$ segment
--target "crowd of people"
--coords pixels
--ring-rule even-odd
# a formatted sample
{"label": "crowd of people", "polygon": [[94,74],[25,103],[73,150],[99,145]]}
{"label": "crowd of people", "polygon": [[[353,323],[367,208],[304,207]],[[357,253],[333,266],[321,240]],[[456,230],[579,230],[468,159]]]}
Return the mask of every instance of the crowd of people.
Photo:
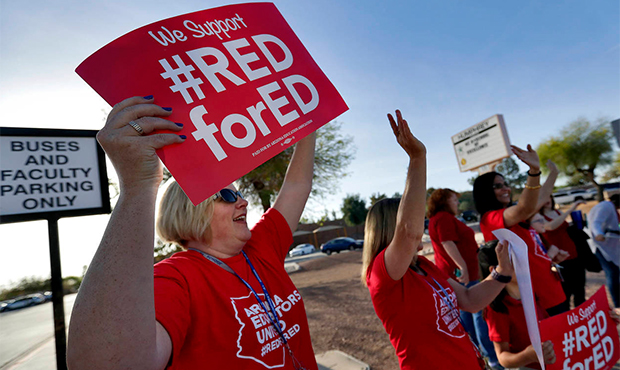
{"label": "crowd of people", "polygon": [[[71,369],[211,369],[317,369],[303,300],[284,268],[284,260],[312,187],[315,133],[297,143],[282,186],[273,205],[250,231],[246,223],[247,202],[232,183],[195,207],[175,181],[169,185],[156,212],[156,195],[164,173],[155,151],[167,145],[182,145],[186,137],[176,134],[183,126],[166,120],[172,109],[156,105],[153,96],[128,98],[114,106],[97,138],[113,163],[120,180],[120,196],[96,254],[83,281],[72,312],[67,357]],[[383,199],[372,206],[366,219],[361,279],[368,288],[375,311],[387,331],[402,369],[536,369],[538,360],[529,339],[508,243],[498,242],[492,232],[507,227],[526,242],[539,319],[568,311],[571,295],[575,306],[584,301],[585,269],[564,214],[555,209],[551,195],[558,169],[550,162],[548,180],[541,186],[539,157],[529,144],[525,150],[513,146],[513,153],[529,167],[527,183],[517,202],[512,201],[511,189],[501,174],[492,171],[476,178],[473,191],[485,244],[479,247],[473,230],[456,218],[459,195],[451,189],[438,189],[426,200],[426,147],[411,132],[400,111],[387,117],[397,142],[410,159],[402,198]],[[596,256],[606,273],[615,304],[618,308],[618,244],[611,234],[618,233],[618,216],[612,202],[603,202],[590,211],[592,234],[597,246]],[[163,240],[179,244],[184,250],[153,266],[155,228]],[[420,255],[426,207],[430,218],[429,232],[435,253],[435,263]],[[542,343],[545,363],[556,361],[552,342]]]}

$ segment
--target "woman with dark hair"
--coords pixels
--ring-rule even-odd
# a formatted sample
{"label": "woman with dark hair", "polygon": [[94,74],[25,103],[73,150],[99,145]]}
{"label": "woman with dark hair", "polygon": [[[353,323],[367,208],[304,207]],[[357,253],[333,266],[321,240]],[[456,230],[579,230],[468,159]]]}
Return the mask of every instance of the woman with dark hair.
{"label": "woman with dark hair", "polygon": [[466,288],[446,275],[427,259],[417,255],[422,239],[426,190],[426,148],[410,131],[407,123],[402,117],[400,111],[396,111],[396,120],[389,114],[388,118],[397,141],[409,156],[409,165],[402,199],[383,199],[372,206],[366,218],[362,273],[362,280],[368,287],[375,311],[382,322],[396,351],[401,369],[451,369],[474,370],[483,369],[486,365],[459,321],[459,308],[472,312],[477,312],[487,305],[505,286],[501,281],[512,274],[512,267],[509,260],[506,243],[497,248],[499,263],[493,276],[470,288]]}
{"label": "woman with dark hair", "polygon": [[513,153],[523,162],[529,166],[527,182],[517,204],[512,204],[511,187],[507,185],[503,176],[496,172],[486,173],[475,179],[473,190],[473,196],[476,209],[481,214],[480,228],[487,242],[497,239],[492,232],[498,229],[506,228],[518,235],[528,246],[529,263],[533,290],[540,300],[541,305],[552,316],[559,313],[567,311],[566,298],[562,289],[560,280],[557,275],[551,271],[552,264],[545,256],[541,256],[536,253],[536,246],[528,230],[530,225],[524,224],[538,209],[539,191],[541,187],[540,182],[540,169],[538,155],[529,144],[526,151],[513,145]]}
{"label": "woman with dark hair", "polygon": [[579,258],[576,245],[571,238],[567,231],[569,226],[565,219],[580,205],[586,203],[582,201],[575,202],[567,211],[561,212],[556,209],[554,199],[550,196],[538,213],[544,217],[544,238],[550,245],[554,245],[560,249],[568,252],[568,257],[564,261],[560,263],[563,278],[562,287],[567,299],[567,304],[570,304],[571,295],[573,298],[574,308],[585,302],[585,285],[586,281],[585,264],[583,260]]}
{"label": "woman with dark hair", "polygon": [[[479,276],[477,254],[478,246],[472,229],[456,218],[459,202],[458,198],[459,194],[450,189],[437,189],[432,193],[427,202],[427,216],[429,220],[428,229],[434,251],[435,265],[449,277],[467,287],[473,286],[479,282]],[[489,365],[493,368],[500,368],[493,346],[488,337],[488,330],[481,311],[474,313],[460,310],[461,321],[466,330],[473,340],[479,345],[483,355],[489,358]]]}
{"label": "woman with dark hair", "polygon": [[[489,338],[493,342],[498,359],[501,365],[507,368],[524,370],[531,369],[541,369],[534,349],[530,341],[521,300],[521,296],[516,278],[513,273],[512,279],[484,311],[489,330]],[[482,277],[487,277],[498,263],[496,255],[496,242],[491,242],[479,249],[478,256]],[[542,344],[544,359],[546,364],[553,364],[556,359],[552,341],[547,341]],[[536,301],[537,318],[541,320],[549,316]]]}

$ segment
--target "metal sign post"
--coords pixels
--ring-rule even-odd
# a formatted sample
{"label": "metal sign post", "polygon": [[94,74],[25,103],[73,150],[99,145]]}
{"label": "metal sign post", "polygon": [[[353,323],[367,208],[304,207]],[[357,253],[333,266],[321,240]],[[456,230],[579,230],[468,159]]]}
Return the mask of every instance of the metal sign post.
{"label": "metal sign post", "polygon": [[58,218],[48,218],[48,228],[50,255],[52,300],[53,304],[56,356],[57,370],[67,370],[66,357],[66,341],[64,304],[63,299],[64,298],[59,243],[58,222]]}

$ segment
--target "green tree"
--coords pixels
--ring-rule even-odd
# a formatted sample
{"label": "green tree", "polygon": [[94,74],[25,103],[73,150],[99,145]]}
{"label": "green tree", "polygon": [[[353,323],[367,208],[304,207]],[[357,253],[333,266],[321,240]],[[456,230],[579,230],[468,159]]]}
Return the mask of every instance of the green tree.
{"label": "green tree", "polygon": [[[342,123],[334,121],[317,130],[317,139],[315,153],[314,173],[311,198],[320,197],[329,193],[333,193],[337,186],[338,180],[347,175],[346,170],[353,159],[356,150],[351,136],[346,136],[341,133]],[[272,203],[281,187],[289,163],[293,152],[293,147],[290,147],[246,175],[239,180],[239,188],[253,205],[261,205],[265,211],[270,208]]]}
{"label": "green tree", "polygon": [[366,207],[365,201],[361,198],[359,194],[353,194],[355,195],[348,194],[343,200],[343,204],[341,208],[342,213],[346,224],[352,226],[359,225],[365,222],[365,219],[368,211]]}
{"label": "green tree", "polygon": [[471,191],[460,192],[459,202],[459,206],[458,209],[462,212],[466,211],[475,210],[475,207],[473,199],[473,192]]}
{"label": "green tree", "polygon": [[374,205],[374,204],[383,199],[387,198],[387,196],[386,194],[377,192],[378,193],[375,193],[371,194],[370,199],[370,206]]}
{"label": "green tree", "polygon": [[602,181],[607,182],[608,182],[615,179],[620,178],[620,152],[617,152],[615,157],[611,166],[608,170],[602,177]]}
{"label": "green tree", "polygon": [[495,171],[503,175],[506,181],[514,188],[518,190],[522,190],[527,180],[527,173],[521,173],[519,167],[518,163],[511,157],[504,158],[496,167]]}
{"label": "green tree", "polygon": [[542,142],[537,149],[541,163],[545,163],[549,159],[555,162],[561,174],[569,179],[572,183],[580,181],[593,183],[598,189],[598,199],[603,200],[603,190],[596,180],[595,175],[595,169],[599,166],[610,164],[612,160],[613,151],[611,143],[613,136],[609,127],[609,121],[601,119],[595,124],[583,118],[579,118],[560,131],[560,135],[552,137]]}

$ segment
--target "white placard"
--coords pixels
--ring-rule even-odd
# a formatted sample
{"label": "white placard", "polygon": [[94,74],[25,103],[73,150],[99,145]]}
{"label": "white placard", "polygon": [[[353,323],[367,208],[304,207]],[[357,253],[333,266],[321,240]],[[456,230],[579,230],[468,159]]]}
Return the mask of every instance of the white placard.
{"label": "white placard", "polygon": [[0,136],[0,215],[5,216],[34,213],[68,211],[90,208],[102,208],[102,198],[96,139],[92,137],[68,137]]}
{"label": "white placard", "polygon": [[539,360],[542,370],[545,370],[544,357],[543,359],[542,347],[532,287],[530,270],[529,265],[528,248],[525,242],[517,235],[513,232],[507,229],[499,229],[492,232],[501,241],[508,240],[510,254],[518,284],[529,336],[530,340]]}
{"label": "white placard", "polygon": [[461,172],[470,171],[487,164],[498,161],[511,155],[510,143],[502,114],[497,114],[462,131],[451,137],[459,167]]}

